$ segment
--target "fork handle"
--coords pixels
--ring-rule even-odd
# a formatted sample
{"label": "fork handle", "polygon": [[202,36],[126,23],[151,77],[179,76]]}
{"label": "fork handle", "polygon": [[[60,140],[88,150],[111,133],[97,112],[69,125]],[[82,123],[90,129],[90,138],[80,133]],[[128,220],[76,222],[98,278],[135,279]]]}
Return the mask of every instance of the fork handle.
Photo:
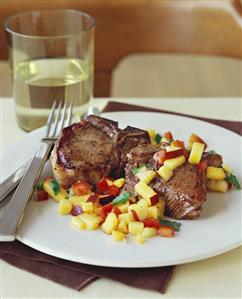
{"label": "fork handle", "polygon": [[0,241],[14,241],[17,230],[20,224],[22,219],[28,203],[32,197],[35,187],[45,163],[47,160],[51,151],[54,142],[41,142],[37,151],[32,161],[14,194],[9,203],[5,211],[0,220]]}

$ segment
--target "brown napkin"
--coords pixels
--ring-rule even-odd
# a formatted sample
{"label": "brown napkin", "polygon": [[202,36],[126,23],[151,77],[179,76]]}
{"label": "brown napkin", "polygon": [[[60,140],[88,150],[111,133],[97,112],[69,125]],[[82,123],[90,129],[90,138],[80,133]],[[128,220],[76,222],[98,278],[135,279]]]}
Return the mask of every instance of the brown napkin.
{"label": "brown napkin", "polygon": [[[167,285],[174,271],[174,267],[143,268],[135,269],[121,268],[101,267],[72,262],[48,255],[33,249],[25,245],[18,241],[12,242],[4,242],[0,243],[0,258],[12,265],[35,274],[71,288],[79,290],[81,289],[94,280],[102,277],[112,279],[131,286],[134,287],[158,291],[164,293]],[[109,102],[104,110],[105,112],[118,111],[153,111],[157,112],[170,113],[170,112],[115,102]],[[204,120],[227,128],[241,135],[242,131],[242,122],[233,122],[227,121],[206,119],[202,118]],[[171,113],[175,114],[182,115],[177,113]],[[197,117],[193,118],[202,119]]]}

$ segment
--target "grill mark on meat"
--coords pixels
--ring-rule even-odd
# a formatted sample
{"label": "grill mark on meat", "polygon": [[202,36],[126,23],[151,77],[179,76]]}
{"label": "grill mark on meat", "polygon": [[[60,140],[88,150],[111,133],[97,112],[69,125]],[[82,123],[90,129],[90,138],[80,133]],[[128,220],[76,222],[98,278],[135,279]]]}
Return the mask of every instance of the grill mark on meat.
{"label": "grill mark on meat", "polygon": [[87,119],[77,124],[72,125],[64,129],[60,137],[56,143],[55,147],[52,153],[52,166],[56,178],[62,186],[68,188],[70,185],[79,180],[85,180],[91,184],[94,184],[103,177],[111,175],[118,177],[123,173],[127,159],[126,155],[131,149],[139,144],[150,143],[149,134],[145,131],[137,128],[129,127],[122,130],[118,127],[118,123],[107,119],[95,116],[88,116]]}

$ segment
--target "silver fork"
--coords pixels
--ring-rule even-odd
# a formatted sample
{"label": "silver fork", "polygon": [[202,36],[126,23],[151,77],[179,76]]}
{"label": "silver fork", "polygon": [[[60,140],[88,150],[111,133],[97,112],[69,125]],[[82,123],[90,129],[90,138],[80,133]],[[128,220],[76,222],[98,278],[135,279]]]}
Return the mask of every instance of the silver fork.
{"label": "silver fork", "polygon": [[47,122],[46,131],[46,135],[42,139],[33,159],[19,185],[4,212],[0,220],[0,241],[11,241],[15,240],[15,235],[23,217],[28,204],[32,196],[44,165],[48,158],[52,149],[54,143],[64,126],[68,126],[71,122],[72,112],[72,106],[68,104],[64,105],[62,112],[61,113],[62,105],[60,102],[57,108],[57,102],[54,102],[49,116]]}

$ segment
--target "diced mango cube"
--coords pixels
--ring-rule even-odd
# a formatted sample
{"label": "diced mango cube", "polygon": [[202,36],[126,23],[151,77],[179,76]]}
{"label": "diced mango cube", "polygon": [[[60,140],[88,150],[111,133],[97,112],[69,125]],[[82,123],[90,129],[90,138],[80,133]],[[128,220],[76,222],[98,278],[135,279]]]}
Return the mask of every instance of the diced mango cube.
{"label": "diced mango cube", "polygon": [[164,165],[160,167],[158,171],[158,173],[165,181],[169,181],[169,179],[173,176],[173,172],[168,166]]}
{"label": "diced mango cube", "polygon": [[119,231],[113,230],[112,233],[113,239],[116,241],[121,241],[125,238],[125,234],[124,233]]}
{"label": "diced mango cube", "polygon": [[144,227],[144,223],[143,222],[135,221],[133,222],[129,222],[128,227],[129,233],[132,235],[137,235],[142,233]]}
{"label": "diced mango cube", "polygon": [[112,212],[110,213],[109,213],[101,227],[104,232],[108,234],[111,234],[114,229],[115,231],[118,225],[118,219],[114,212],[113,214]]}
{"label": "diced mango cube", "polygon": [[80,218],[85,224],[86,229],[90,230],[94,230],[98,228],[99,222],[100,220],[98,216],[91,215],[87,213],[82,213],[84,214],[79,215]]}
{"label": "diced mango cube", "polygon": [[188,147],[191,151],[194,142],[204,143],[203,144],[205,145],[205,149],[207,146],[203,139],[202,139],[197,135],[193,133],[192,133],[189,138],[189,143]]}
{"label": "diced mango cube", "polygon": [[138,200],[136,204],[142,207],[148,208],[148,204],[146,200],[142,198]]}
{"label": "diced mango cube", "polygon": [[146,217],[147,219],[148,211],[147,207],[138,205],[139,204],[133,204],[131,205],[130,205],[128,209],[129,213],[133,214],[132,213],[132,210],[135,211],[139,219],[140,220],[144,220]]}
{"label": "diced mango cube", "polygon": [[233,170],[231,166],[227,164],[224,164],[223,167],[224,171],[230,174],[234,173],[233,172]]}
{"label": "diced mango cube", "polygon": [[106,179],[108,178],[105,179],[108,185],[108,186],[112,186],[113,185],[113,181],[110,179]]}
{"label": "diced mango cube", "polygon": [[170,140],[168,138],[164,137],[161,138],[161,143],[170,143]]}
{"label": "diced mango cube", "polygon": [[119,178],[120,179],[116,179],[114,182],[113,180],[113,185],[119,188],[120,188],[124,185],[125,181],[125,179],[123,178]]}
{"label": "diced mango cube", "polygon": [[92,213],[94,210],[94,206],[92,202],[83,202],[82,204],[82,208],[84,212],[88,213]]}
{"label": "diced mango cube", "polygon": [[159,212],[157,207],[156,206],[152,206],[148,208],[148,218],[153,218],[157,219],[159,215]]}
{"label": "diced mango cube", "polygon": [[170,152],[175,151],[179,149],[180,149],[180,147],[174,146],[170,145],[172,146],[167,146],[166,149],[167,152]]}
{"label": "diced mango cube", "polygon": [[122,213],[124,214],[120,214],[118,217],[118,219],[121,223],[121,221],[125,221],[126,225],[127,224],[132,221],[134,221],[133,215],[129,213]]}
{"label": "diced mango cube", "polygon": [[[55,179],[51,178],[47,178],[44,182],[43,184],[43,188],[48,194],[48,195],[56,201],[58,202],[62,199],[67,199],[68,197],[67,191],[64,188],[60,187],[59,186],[59,191],[55,193],[51,185],[51,182]],[[57,184],[58,186],[58,183]]]}
{"label": "diced mango cube", "polygon": [[71,219],[71,224],[75,227],[79,229],[85,229],[85,223],[81,220],[79,216],[73,216]]}
{"label": "diced mango cube", "polygon": [[150,204],[150,198],[158,194],[150,187],[145,183],[146,182],[141,181],[139,182],[135,185],[135,191],[142,197]]}
{"label": "diced mango cube", "polygon": [[73,205],[77,205],[82,206],[82,203],[86,202],[86,200],[94,193],[90,193],[90,194],[81,195],[77,196],[79,195],[73,195],[69,197],[70,203],[71,201]]}
{"label": "diced mango cube", "polygon": [[144,244],[145,240],[145,238],[141,233],[137,235],[134,237],[134,239],[136,243],[141,245]]}
{"label": "diced mango cube", "polygon": [[170,170],[173,170],[184,163],[186,160],[184,156],[180,156],[175,158],[169,159],[164,161],[164,166],[168,166],[166,167],[170,168]]}
{"label": "diced mango cube", "polygon": [[225,178],[225,173],[223,169],[223,168],[216,167],[210,166],[208,166],[207,169],[206,176],[208,179],[217,180],[224,180]]}
{"label": "diced mango cube", "polygon": [[192,164],[197,164],[195,165],[199,164],[200,160],[201,160],[202,156],[205,146],[203,143],[195,142],[193,142],[191,151],[189,156],[189,160],[188,161]]}
{"label": "diced mango cube", "polygon": [[148,170],[140,172],[139,172],[135,175],[140,179],[138,180],[145,182],[147,184],[149,184],[155,177],[156,176],[156,172],[152,170]]}
{"label": "diced mango cube", "polygon": [[163,217],[164,216],[165,208],[165,200],[161,198],[159,198],[159,202],[156,204],[154,205],[157,207],[158,211],[158,215],[159,217]]}
{"label": "diced mango cube", "polygon": [[224,180],[208,180],[207,185],[208,189],[212,191],[219,192],[223,192],[223,193],[228,191],[228,183]]}
{"label": "diced mango cube", "polygon": [[145,130],[148,132],[148,133],[150,137],[151,138],[155,138],[156,134],[156,131],[153,129],[149,128]]}
{"label": "diced mango cube", "polygon": [[117,205],[117,206],[121,212],[121,213],[125,213],[128,212],[129,202],[127,201],[126,203]]}
{"label": "diced mango cube", "polygon": [[60,199],[58,207],[58,213],[61,215],[66,215],[70,214],[70,213],[72,209],[72,203],[67,199]]}
{"label": "diced mango cube", "polygon": [[147,129],[146,131],[148,132],[151,142],[152,145],[156,145],[155,137],[156,135],[156,131],[153,129]]}
{"label": "diced mango cube", "polygon": [[144,238],[149,238],[157,235],[157,231],[156,228],[149,227],[145,227],[143,230],[142,234]]}
{"label": "diced mango cube", "polygon": [[121,220],[118,225],[118,231],[122,232],[126,234],[128,233],[128,225],[126,221],[125,220]]}

